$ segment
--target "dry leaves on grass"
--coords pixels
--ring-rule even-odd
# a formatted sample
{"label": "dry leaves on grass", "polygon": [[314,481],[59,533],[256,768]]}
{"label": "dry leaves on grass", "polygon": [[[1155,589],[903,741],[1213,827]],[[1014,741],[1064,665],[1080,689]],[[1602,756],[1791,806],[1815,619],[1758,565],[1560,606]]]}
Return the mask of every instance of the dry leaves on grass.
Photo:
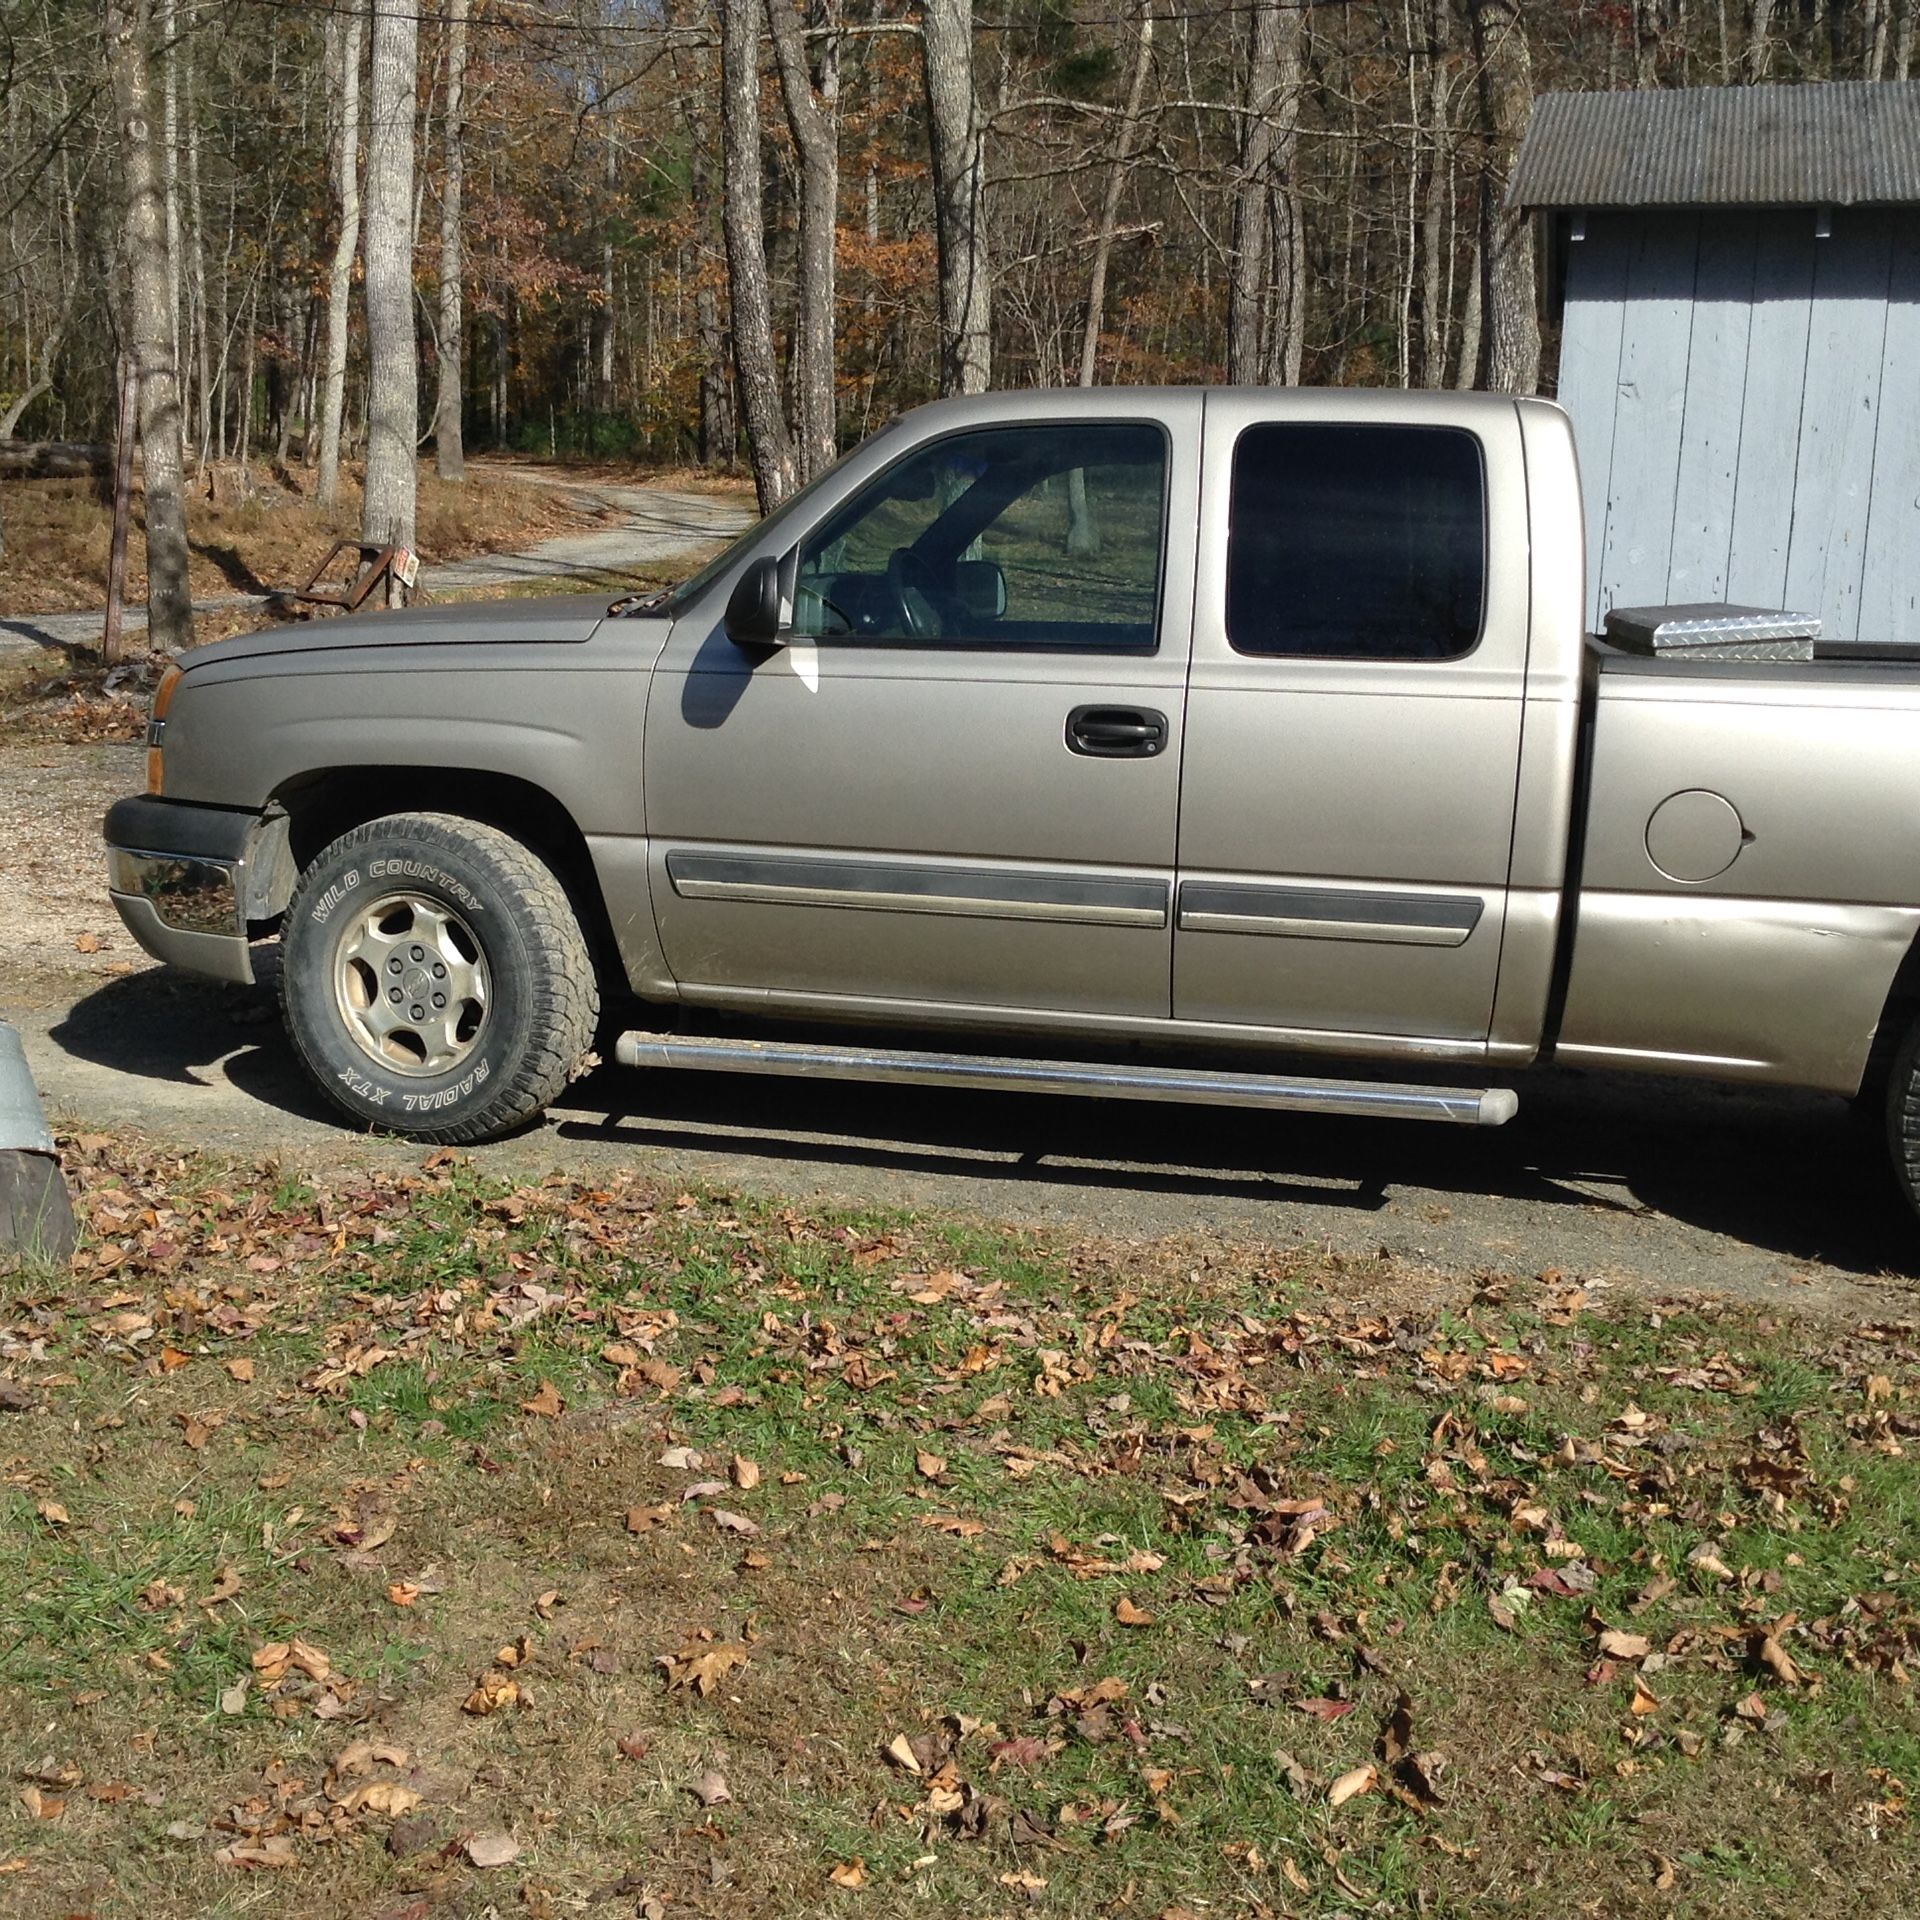
{"label": "dry leaves on grass", "polygon": [[678,1652],[657,1657],[655,1664],[664,1670],[669,1690],[688,1688],[701,1698],[709,1696],[729,1673],[749,1663],[749,1649],[743,1643],[694,1638],[686,1642]]}

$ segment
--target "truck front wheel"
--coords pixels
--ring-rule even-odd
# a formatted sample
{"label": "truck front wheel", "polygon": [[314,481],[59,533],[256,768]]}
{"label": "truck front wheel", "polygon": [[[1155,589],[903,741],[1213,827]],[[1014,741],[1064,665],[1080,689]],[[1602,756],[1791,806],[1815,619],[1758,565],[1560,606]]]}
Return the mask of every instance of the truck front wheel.
{"label": "truck front wheel", "polygon": [[281,990],[285,1026],[303,1063],[329,1099],[359,1123],[439,1143],[472,1143],[503,1134],[540,1114],[589,1059],[598,1013],[598,982],[578,919],[556,874],[522,844],[498,829],[451,815],[406,812],[357,826],[323,850],[302,872],[284,921]]}

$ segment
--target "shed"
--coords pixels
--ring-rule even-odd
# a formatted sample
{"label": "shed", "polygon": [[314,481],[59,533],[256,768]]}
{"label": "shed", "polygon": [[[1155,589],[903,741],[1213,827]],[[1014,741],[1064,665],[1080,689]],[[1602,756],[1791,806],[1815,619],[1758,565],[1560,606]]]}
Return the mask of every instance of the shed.
{"label": "shed", "polygon": [[1558,394],[1574,420],[1584,479],[1593,627],[1613,605],[1727,601],[1820,614],[1826,638],[1920,643],[1920,83],[1885,82],[1544,95],[1537,103],[1510,182],[1509,204],[1546,214],[1562,318]]}

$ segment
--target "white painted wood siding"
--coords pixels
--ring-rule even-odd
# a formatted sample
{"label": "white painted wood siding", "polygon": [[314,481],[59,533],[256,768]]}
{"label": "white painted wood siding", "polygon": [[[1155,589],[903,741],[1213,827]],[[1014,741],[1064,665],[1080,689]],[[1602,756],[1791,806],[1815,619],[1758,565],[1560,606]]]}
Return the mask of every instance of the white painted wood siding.
{"label": "white painted wood siding", "polygon": [[1570,243],[1558,394],[1575,422],[1586,492],[1592,625],[1613,605],[1720,600],[1820,613],[1828,637],[1920,642],[1920,210],[1837,209],[1830,238],[1817,240],[1812,210],[1589,214],[1584,239]]}

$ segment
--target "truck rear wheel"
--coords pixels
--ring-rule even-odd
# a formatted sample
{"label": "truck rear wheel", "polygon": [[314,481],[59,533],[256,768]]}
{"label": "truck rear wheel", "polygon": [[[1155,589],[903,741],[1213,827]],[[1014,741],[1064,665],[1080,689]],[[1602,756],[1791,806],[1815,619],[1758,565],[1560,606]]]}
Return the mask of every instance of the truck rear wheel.
{"label": "truck rear wheel", "polygon": [[1885,1113],[1887,1138],[1894,1171],[1902,1192],[1916,1212],[1920,1212],[1920,1020],[1916,1020],[1907,1032],[1893,1058],[1885,1094]]}
{"label": "truck rear wheel", "polygon": [[324,849],[301,873],[284,922],[281,997],[287,1030],[303,1063],[329,1099],[359,1123],[439,1143],[472,1143],[504,1134],[540,1114],[589,1060],[598,1013],[598,983],[581,927],[559,878],[524,845],[498,829],[452,815],[410,813],[387,816],[353,829]]}

